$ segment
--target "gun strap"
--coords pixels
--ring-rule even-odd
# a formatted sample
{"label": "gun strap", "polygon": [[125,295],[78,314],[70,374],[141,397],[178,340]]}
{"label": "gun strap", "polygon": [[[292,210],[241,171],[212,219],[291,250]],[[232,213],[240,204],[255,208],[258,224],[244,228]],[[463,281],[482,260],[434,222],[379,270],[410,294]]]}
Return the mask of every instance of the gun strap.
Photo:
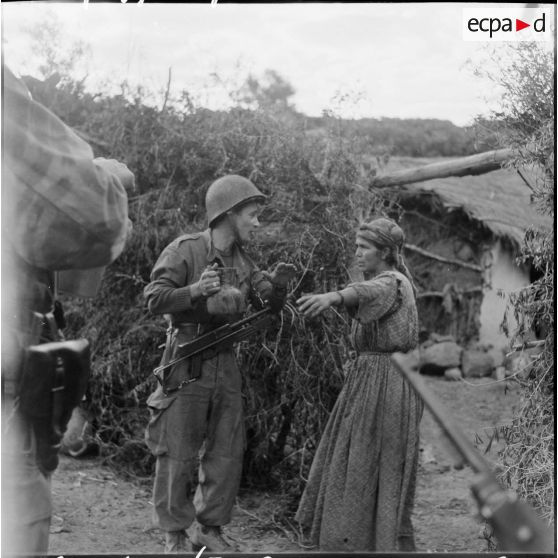
{"label": "gun strap", "polygon": [[190,378],[186,379],[179,383],[176,387],[172,388],[168,388],[162,385],[162,391],[165,396],[167,396],[172,393],[179,391],[183,387],[188,384],[196,381],[199,379],[199,375],[198,377]]}
{"label": "gun strap", "polygon": [[55,360],[55,365],[54,384],[52,388],[53,405],[52,418],[52,426],[55,434],[61,438],[63,434],[61,425],[62,421],[62,415],[64,407],[64,403],[63,398],[65,386],[65,367],[63,358],[61,356],[57,356]]}

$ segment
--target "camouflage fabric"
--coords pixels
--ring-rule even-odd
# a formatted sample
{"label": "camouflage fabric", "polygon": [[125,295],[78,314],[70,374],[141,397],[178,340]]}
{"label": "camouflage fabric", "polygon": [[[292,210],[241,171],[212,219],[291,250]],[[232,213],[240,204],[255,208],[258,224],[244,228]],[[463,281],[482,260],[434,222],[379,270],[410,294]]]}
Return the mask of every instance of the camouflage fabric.
{"label": "camouflage fabric", "polygon": [[411,284],[401,273],[389,271],[371,280],[352,284],[359,297],[358,307],[349,310],[355,318],[352,331],[353,341],[360,354],[348,369],[345,383],[330,416],[314,459],[307,484],[295,517],[308,532],[312,543],[321,550],[346,551],[381,551],[414,550],[414,538],[411,517],[415,490],[419,443],[419,426],[422,413],[422,403],[411,387],[392,366],[389,357],[391,352],[411,350],[418,342],[418,320]]}
{"label": "camouflage fabric", "polygon": [[125,186],[133,184],[133,176],[129,171],[125,174],[120,172],[114,161],[93,158],[92,148],[51,112],[31,98],[24,84],[14,76],[8,68],[3,66],[3,103],[2,230],[19,256],[31,265],[48,270],[83,269],[106,265],[114,260],[123,249],[128,227],[127,216],[127,197]]}
{"label": "camouflage fabric", "polygon": [[51,311],[53,306],[54,272],[64,270],[85,270],[109,264],[122,252],[129,227],[126,187],[133,187],[134,176],[125,166],[116,161],[93,157],[92,148],[50,111],[32,99],[25,85],[3,64],[3,117],[2,124],[3,144],[2,177],[2,323],[8,333],[2,344],[4,364],[2,372],[4,380],[17,365],[10,362],[17,360],[17,345],[24,346],[34,341],[26,335],[31,326],[29,320],[33,311],[43,313]]}

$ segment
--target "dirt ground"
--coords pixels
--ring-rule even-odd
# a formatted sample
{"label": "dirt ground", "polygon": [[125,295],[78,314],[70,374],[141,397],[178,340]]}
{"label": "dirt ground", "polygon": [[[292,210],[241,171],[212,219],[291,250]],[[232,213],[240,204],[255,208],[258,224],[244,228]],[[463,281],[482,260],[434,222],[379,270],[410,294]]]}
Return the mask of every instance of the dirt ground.
{"label": "dirt ground", "polygon": [[[52,522],[49,554],[115,554],[162,553],[163,535],[151,525],[150,485],[124,480],[102,465],[100,457],[77,459],[62,456],[60,466],[53,478],[54,517]],[[474,476],[469,467],[458,469],[454,467],[456,461],[431,414],[426,411],[421,424],[421,457],[414,520],[418,552],[487,552],[487,544],[483,536],[483,524],[477,519],[477,509],[469,488]],[[520,391],[517,385],[507,381],[497,382],[488,378],[451,382],[439,377],[425,377],[426,383],[456,424],[484,450],[492,427],[508,422],[519,402]],[[240,544],[244,552],[262,552],[275,555],[284,552],[305,552],[297,541],[297,535],[276,521],[278,498],[268,493],[242,492],[238,498],[232,522],[224,531]],[[490,461],[496,461],[501,444],[495,443],[485,457]]]}

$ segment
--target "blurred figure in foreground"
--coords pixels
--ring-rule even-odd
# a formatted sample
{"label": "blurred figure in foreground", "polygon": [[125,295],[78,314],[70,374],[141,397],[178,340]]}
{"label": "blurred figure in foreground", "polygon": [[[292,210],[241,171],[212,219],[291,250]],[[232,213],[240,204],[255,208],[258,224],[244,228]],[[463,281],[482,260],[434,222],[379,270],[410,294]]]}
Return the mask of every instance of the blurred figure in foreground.
{"label": "blurred figure in foreground", "polygon": [[[64,424],[57,415],[40,421],[32,420],[33,409],[47,408],[60,415],[58,392],[68,396],[69,385],[63,383],[45,391],[34,379],[47,377],[51,370],[33,369],[29,362],[30,348],[60,346],[63,312],[56,298],[58,275],[66,281],[77,277],[100,280],[102,267],[108,265],[122,252],[129,229],[126,189],[134,187],[134,176],[126,166],[116,161],[93,157],[92,149],[55,115],[32,99],[26,85],[2,64],[3,89],[2,237],[2,556],[14,556],[47,553],[51,508],[50,476],[58,464],[57,445],[60,430],[53,431],[50,424]],[[55,374],[67,365],[60,356]],[[62,414],[69,415],[71,411],[67,404]],[[84,271],[94,269],[90,278]]]}

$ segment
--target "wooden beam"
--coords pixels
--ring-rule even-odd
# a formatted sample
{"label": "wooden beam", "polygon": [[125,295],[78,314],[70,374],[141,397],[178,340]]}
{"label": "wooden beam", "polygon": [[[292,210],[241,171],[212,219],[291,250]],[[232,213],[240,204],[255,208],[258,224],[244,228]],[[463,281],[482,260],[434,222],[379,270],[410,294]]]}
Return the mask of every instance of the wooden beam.
{"label": "wooden beam", "polygon": [[473,155],[450,161],[439,162],[404,170],[396,171],[392,173],[380,175],[373,177],[370,183],[370,188],[385,188],[452,176],[460,176],[484,174],[501,168],[503,163],[511,158],[513,154],[512,149],[501,149]]}
{"label": "wooden beam", "polygon": [[423,249],[413,245],[405,243],[405,249],[419,254],[426,257],[440,262],[458,266],[473,270],[479,272],[483,271],[482,267],[477,265],[464,262],[460,260],[445,258],[443,257]]}
{"label": "wooden beam", "polygon": [[[417,294],[415,298],[444,298],[445,294],[440,291],[425,291]],[[465,294],[482,293],[483,290],[482,287],[475,287],[457,292],[460,294]]]}
{"label": "wooden beam", "polygon": [[546,340],[542,339],[543,340],[538,340],[526,341],[522,344],[513,346],[511,352],[517,352],[530,349],[535,348],[542,346],[546,343]]}

